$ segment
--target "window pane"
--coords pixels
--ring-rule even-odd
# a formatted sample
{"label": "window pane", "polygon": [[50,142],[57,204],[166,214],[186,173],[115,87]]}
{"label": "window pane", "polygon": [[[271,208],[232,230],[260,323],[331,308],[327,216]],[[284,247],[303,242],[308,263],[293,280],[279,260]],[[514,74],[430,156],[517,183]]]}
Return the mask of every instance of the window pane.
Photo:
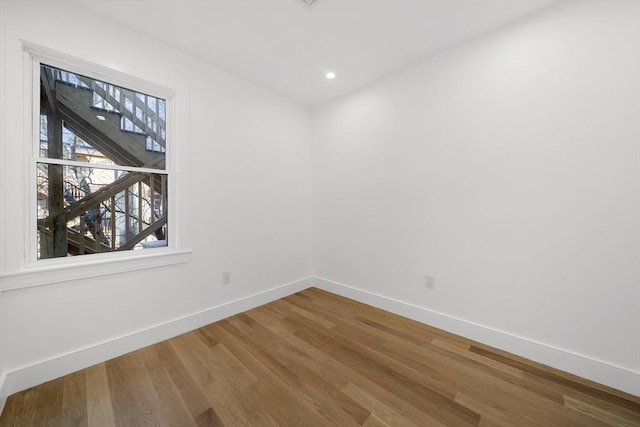
{"label": "window pane", "polygon": [[158,169],[165,170],[166,126],[165,122],[166,100],[46,65],[42,65],[40,84],[40,155],[45,158],[81,161],[94,164],[105,164]]}
{"label": "window pane", "polygon": [[66,166],[43,163],[37,163],[37,176],[38,259],[105,252],[140,249],[167,245],[167,175],[123,171],[93,167]]}

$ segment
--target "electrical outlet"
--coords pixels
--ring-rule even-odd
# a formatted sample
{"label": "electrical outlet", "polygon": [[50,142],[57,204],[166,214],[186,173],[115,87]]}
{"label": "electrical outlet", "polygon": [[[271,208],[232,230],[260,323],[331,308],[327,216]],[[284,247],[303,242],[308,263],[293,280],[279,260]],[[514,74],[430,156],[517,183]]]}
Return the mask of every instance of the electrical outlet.
{"label": "electrical outlet", "polygon": [[426,276],[425,274],[425,287],[429,289],[435,289],[435,277],[436,276],[427,274]]}
{"label": "electrical outlet", "polygon": [[227,271],[222,273],[222,284],[230,284],[231,282],[231,272]]}

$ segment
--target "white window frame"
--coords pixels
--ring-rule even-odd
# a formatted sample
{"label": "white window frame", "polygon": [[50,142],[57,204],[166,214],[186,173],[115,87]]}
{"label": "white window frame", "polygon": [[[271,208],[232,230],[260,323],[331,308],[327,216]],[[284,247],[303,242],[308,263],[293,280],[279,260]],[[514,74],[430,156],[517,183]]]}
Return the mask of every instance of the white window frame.
{"label": "white window frame", "polygon": [[[188,222],[183,221],[183,214],[178,207],[185,206],[188,198],[188,174],[177,174],[188,171],[188,135],[186,131],[186,89],[175,89],[181,85],[167,84],[147,77],[147,73],[129,69],[122,71],[107,66],[111,61],[92,55],[91,61],[21,39],[23,58],[24,125],[22,142],[24,146],[23,170],[27,176],[23,177],[22,184],[25,188],[24,219],[24,252],[20,265],[8,271],[0,271],[0,291],[39,286],[112,274],[158,267],[187,262],[191,259],[191,252],[187,245],[188,237]],[[37,259],[36,176],[37,163],[42,163],[39,153],[40,81],[40,64],[49,65],[151,95],[166,100],[166,165],[164,170],[153,170],[154,173],[166,173],[168,177],[168,246],[134,251],[111,252],[64,258]],[[9,250],[5,245],[1,250]]]}

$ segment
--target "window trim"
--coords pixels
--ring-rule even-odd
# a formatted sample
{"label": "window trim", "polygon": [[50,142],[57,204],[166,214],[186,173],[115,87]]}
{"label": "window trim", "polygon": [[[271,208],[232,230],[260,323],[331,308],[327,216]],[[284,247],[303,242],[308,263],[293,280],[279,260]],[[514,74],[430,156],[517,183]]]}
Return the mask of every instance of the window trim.
{"label": "window trim", "polygon": [[[88,54],[92,61],[87,60],[22,39],[18,39],[23,57],[23,93],[22,168],[23,174],[19,185],[24,186],[23,227],[24,240],[22,260],[18,265],[5,265],[0,272],[0,292],[73,280],[175,264],[191,261],[191,250],[187,248],[188,236],[188,224],[182,220],[183,216],[178,207],[185,204],[188,194],[180,194],[188,190],[187,175],[178,176],[177,170],[188,170],[188,137],[186,126],[186,89],[181,85],[158,78],[140,77],[148,73],[120,66],[102,58],[96,59],[95,55]],[[168,232],[168,246],[151,250],[113,252],[94,254],[89,257],[70,257],[37,260],[36,171],[39,155],[39,136],[40,96],[39,92],[40,64],[47,64],[155,96],[166,100],[166,133],[167,147],[165,172],[169,178],[168,190],[170,195],[167,208],[171,223]],[[3,226],[7,226],[10,218],[3,213]],[[183,126],[177,125],[180,119]]]}

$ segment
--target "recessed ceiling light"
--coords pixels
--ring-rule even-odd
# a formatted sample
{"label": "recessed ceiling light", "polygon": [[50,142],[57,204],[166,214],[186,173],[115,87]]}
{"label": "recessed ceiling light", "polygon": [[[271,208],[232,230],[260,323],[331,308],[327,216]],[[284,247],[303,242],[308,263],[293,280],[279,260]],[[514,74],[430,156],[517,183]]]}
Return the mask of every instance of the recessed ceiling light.
{"label": "recessed ceiling light", "polygon": [[325,76],[326,76],[326,78],[330,80],[335,79],[336,75],[335,72],[327,72]]}
{"label": "recessed ceiling light", "polygon": [[96,118],[102,121],[105,121],[106,120],[105,116],[101,115],[97,115]]}

